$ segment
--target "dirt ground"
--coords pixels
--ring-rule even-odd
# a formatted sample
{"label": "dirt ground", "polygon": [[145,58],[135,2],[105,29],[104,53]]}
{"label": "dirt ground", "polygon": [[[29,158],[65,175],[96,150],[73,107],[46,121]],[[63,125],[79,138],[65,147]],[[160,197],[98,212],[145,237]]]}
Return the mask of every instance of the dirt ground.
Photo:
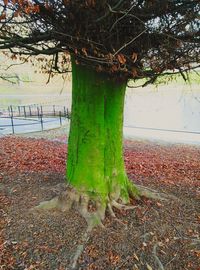
{"label": "dirt ground", "polygon": [[[107,216],[104,222],[105,228],[96,228],[90,233],[81,256],[78,261],[77,269],[92,270],[172,270],[200,270],[200,147],[181,145],[162,145],[148,142],[136,141],[126,141],[124,148],[126,166],[130,179],[137,183],[160,191],[171,196],[167,201],[156,201],[144,199],[139,202],[131,201],[137,208],[127,211],[116,211],[117,215],[121,222]],[[0,270],[70,270],[73,258],[86,230],[86,224],[83,218],[75,211],[66,212],[52,211],[35,211],[31,209],[42,201],[53,198],[63,188],[67,147],[64,136],[56,139],[22,138],[13,136],[0,138]]]}

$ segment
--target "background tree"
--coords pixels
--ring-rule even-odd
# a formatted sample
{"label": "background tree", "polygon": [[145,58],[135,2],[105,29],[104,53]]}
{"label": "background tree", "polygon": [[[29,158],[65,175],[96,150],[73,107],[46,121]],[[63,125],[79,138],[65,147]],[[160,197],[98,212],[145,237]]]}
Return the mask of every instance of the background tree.
{"label": "background tree", "polygon": [[[0,2],[1,8],[0,50],[8,49],[14,57],[18,55],[52,55],[49,73],[54,71],[60,73],[68,71],[70,60],[72,67],[72,115],[68,148],[67,181],[73,189],[68,194],[72,202],[76,201],[80,205],[81,212],[88,222],[99,221],[103,219],[107,206],[114,217],[112,206],[122,207],[119,201],[125,204],[129,202],[129,196],[139,196],[142,190],[133,186],[128,179],[124,167],[122,143],[123,112],[125,91],[128,79],[145,79],[144,85],[155,82],[159,76],[168,75],[178,72],[186,79],[187,75],[186,71],[199,67],[200,29],[199,13],[200,9],[199,0],[133,0],[129,1],[119,0],[98,1],[94,0],[5,0]],[[70,207],[64,194],[58,198],[53,199],[47,206]],[[91,214],[88,210],[88,204],[92,201],[94,202],[96,211]]]}
{"label": "background tree", "polygon": [[0,74],[0,79],[8,82],[12,84],[15,84],[20,82],[20,79],[18,75],[16,74],[11,75],[3,74],[4,73]]}

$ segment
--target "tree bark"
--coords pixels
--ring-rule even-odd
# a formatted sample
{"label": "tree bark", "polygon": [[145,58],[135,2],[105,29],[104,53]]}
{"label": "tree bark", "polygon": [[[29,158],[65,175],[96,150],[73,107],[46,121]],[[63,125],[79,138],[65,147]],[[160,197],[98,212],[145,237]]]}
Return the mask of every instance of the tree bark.
{"label": "tree bark", "polygon": [[129,203],[129,193],[133,191],[137,193],[136,187],[130,189],[130,183],[126,174],[123,156],[123,116],[126,82],[113,78],[106,74],[99,73],[85,66],[77,65],[72,59],[72,109],[70,131],[68,146],[67,175],[67,182],[79,192],[88,196],[92,199],[106,205],[110,201],[116,201],[120,199],[123,203]]}

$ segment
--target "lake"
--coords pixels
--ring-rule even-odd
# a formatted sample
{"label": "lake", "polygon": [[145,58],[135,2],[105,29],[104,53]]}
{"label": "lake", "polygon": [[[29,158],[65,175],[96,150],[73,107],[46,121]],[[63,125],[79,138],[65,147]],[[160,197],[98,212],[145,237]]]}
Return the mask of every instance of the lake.
{"label": "lake", "polygon": [[126,96],[124,118],[124,125],[125,129],[124,132],[127,136],[143,138],[155,140],[163,140],[171,142],[200,143],[200,88],[190,88],[183,86],[174,87],[166,86],[158,89],[152,88],[148,90],[144,88],[136,89],[128,89]]}
{"label": "lake", "polygon": [[[124,119],[124,133],[125,137],[138,138],[154,140],[160,140],[168,142],[174,142],[195,143],[200,144],[200,87],[197,85],[193,86],[177,85],[165,85],[158,88],[152,87],[154,86],[143,88],[127,88],[125,104]],[[0,94],[0,106],[6,108],[11,104],[17,105],[32,104],[43,104],[44,106],[59,105],[71,107],[71,91],[67,91],[60,94],[47,94],[7,95]]]}

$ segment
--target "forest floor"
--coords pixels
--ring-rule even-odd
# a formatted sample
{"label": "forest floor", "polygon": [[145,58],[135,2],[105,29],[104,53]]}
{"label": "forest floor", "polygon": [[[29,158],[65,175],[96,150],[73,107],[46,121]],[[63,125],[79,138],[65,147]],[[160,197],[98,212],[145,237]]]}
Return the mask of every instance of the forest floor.
{"label": "forest floor", "polygon": [[[137,208],[127,211],[116,211],[117,216],[122,222],[118,222],[109,216],[104,221],[105,228],[95,228],[90,234],[78,263],[77,269],[90,270],[182,270],[200,270],[200,147],[187,145],[163,144],[158,144],[145,141],[125,141],[124,148],[126,168],[130,179],[137,183],[157,190],[163,193],[171,195],[170,199],[165,201],[155,201],[145,199],[139,202],[131,201]],[[67,150],[66,137],[61,134],[55,134],[50,136],[29,138],[13,136],[4,137],[0,138],[0,270],[70,270],[71,261],[86,230],[85,220],[75,211],[70,211],[66,213],[55,211],[38,212],[30,210],[42,201],[50,199],[59,193],[64,181],[66,156]]]}

